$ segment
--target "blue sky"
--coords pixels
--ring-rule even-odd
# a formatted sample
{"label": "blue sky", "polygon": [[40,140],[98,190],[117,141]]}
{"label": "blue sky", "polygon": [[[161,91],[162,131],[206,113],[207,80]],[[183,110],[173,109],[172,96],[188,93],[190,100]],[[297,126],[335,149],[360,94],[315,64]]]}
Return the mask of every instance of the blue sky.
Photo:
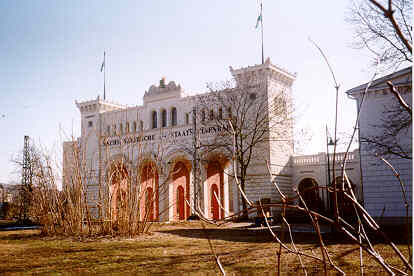
{"label": "blue sky", "polygon": [[[229,65],[235,68],[261,63],[260,31],[255,29],[259,8],[258,1],[215,0],[207,1],[79,1],[29,1],[0,1],[0,126],[1,132],[0,163],[0,182],[6,183],[20,178],[10,160],[23,148],[23,135],[29,135],[35,142],[44,146],[57,157],[66,134],[80,134],[79,112],[73,102],[96,98],[103,90],[103,74],[99,71],[104,51],[107,51],[107,98],[128,105],[142,104],[143,93],[164,75],[168,81],[174,80],[190,93],[206,91],[206,82],[214,82],[230,79]],[[369,66],[369,53],[349,48],[353,40],[351,27],[344,20],[349,1],[345,0],[327,1],[277,1],[263,0],[263,8],[265,56],[270,58],[273,63],[298,74],[294,87],[294,96],[299,113],[298,128],[309,128],[313,138],[306,148],[307,153],[325,151],[324,129],[326,124],[333,128],[335,93],[333,82],[327,67],[316,48],[308,40],[309,36],[323,48],[331,63],[341,86],[340,95],[339,131],[350,133],[356,112],[355,102],[346,97],[345,91],[368,80],[373,70]]]}

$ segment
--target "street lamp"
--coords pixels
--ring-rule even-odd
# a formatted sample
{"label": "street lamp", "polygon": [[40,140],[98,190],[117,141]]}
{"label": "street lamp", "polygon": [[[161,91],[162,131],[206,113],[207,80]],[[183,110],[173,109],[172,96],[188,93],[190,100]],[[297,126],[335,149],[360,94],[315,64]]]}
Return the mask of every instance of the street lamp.
{"label": "street lamp", "polygon": [[[329,150],[329,146],[335,146],[335,145],[337,141],[333,141],[332,137],[329,134],[327,126],[326,127],[326,137],[327,155],[327,163],[328,169],[327,167],[328,174],[328,178],[327,193],[328,196],[327,197],[328,208],[330,209],[331,208],[331,204],[328,188],[331,184],[330,173],[330,165]],[[335,162],[335,160],[332,161]]]}

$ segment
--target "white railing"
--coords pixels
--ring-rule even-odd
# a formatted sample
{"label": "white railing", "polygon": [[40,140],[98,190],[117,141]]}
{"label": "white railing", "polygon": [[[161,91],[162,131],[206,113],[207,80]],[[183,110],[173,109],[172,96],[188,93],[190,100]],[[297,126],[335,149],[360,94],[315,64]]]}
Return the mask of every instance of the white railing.
{"label": "white railing", "polygon": [[293,157],[293,163],[296,165],[305,165],[320,164],[322,160],[321,161],[321,157],[324,158],[319,154],[317,155],[297,156]]}
{"label": "white railing", "polygon": [[[315,155],[295,156],[293,158],[293,164],[296,165],[304,165],[302,166],[310,165],[314,165],[323,164],[327,163],[327,154],[325,153],[320,153]],[[358,152],[354,151],[352,152],[348,152],[346,159],[347,162],[351,162],[355,159],[357,158],[357,153]],[[345,152],[340,152],[342,153],[336,153],[335,156],[335,161],[338,163],[342,162],[345,157]],[[333,162],[333,157],[334,159],[333,153],[329,153],[329,162]]]}

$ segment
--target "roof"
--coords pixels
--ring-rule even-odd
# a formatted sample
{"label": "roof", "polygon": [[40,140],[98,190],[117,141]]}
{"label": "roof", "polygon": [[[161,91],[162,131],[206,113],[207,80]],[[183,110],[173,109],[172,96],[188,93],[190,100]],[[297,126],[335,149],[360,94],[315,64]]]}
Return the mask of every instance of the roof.
{"label": "roof", "polygon": [[[388,81],[405,75],[412,74],[412,66],[408,67],[393,73],[377,79],[373,81],[368,90],[378,90],[383,89],[387,87],[386,82]],[[348,90],[345,92],[349,95],[357,94],[358,93],[366,89],[366,88],[369,83],[369,82],[363,84]],[[411,76],[409,82],[405,81],[393,82],[394,85],[398,86],[402,84],[412,83],[411,82]]]}

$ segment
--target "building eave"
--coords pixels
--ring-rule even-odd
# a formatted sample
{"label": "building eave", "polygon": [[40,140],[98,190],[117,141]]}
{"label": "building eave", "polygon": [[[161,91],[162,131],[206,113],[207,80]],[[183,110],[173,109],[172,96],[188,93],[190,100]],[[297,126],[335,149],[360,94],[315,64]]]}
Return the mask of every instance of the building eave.
{"label": "building eave", "polygon": [[[367,91],[371,91],[382,90],[387,87],[386,84],[387,81],[407,74],[411,73],[412,69],[411,65],[410,67],[408,67],[388,75],[384,76],[373,81],[370,85]],[[368,86],[369,82],[368,82],[348,90],[345,93],[350,97],[354,98],[359,94],[366,90],[367,86]],[[399,82],[397,83],[393,83],[397,86],[411,84],[407,82]]]}

